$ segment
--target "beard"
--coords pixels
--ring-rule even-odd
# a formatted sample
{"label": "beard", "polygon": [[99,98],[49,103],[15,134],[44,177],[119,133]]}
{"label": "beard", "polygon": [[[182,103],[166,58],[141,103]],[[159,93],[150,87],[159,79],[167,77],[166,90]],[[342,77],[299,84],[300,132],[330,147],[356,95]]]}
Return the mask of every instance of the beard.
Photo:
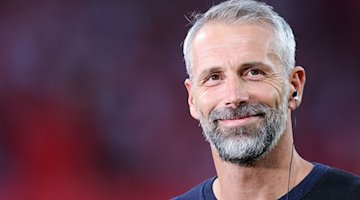
{"label": "beard", "polygon": [[[210,144],[217,149],[219,155],[222,160],[241,166],[252,166],[274,148],[285,131],[287,116],[287,103],[278,104],[275,108],[259,103],[245,103],[247,104],[242,104],[235,108],[224,108],[211,111],[208,118],[200,117],[200,124],[203,130],[203,135]],[[218,120],[223,120],[241,118],[250,116],[255,116],[259,119],[255,122],[239,127],[230,128],[218,126]]]}

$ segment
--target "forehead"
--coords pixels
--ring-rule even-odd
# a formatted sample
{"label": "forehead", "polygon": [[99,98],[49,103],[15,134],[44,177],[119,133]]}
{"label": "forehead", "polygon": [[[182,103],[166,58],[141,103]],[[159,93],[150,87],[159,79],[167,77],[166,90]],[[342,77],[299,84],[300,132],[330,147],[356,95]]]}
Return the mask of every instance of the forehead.
{"label": "forehead", "polygon": [[218,66],[231,65],[240,65],[247,62],[262,62],[265,64],[272,64],[277,61],[276,57],[277,57],[273,49],[273,32],[270,27],[262,25],[262,26],[254,24],[231,24],[216,22],[208,22],[198,32],[193,41],[192,47],[193,73],[195,75],[199,68],[207,67],[207,65],[214,65]]}

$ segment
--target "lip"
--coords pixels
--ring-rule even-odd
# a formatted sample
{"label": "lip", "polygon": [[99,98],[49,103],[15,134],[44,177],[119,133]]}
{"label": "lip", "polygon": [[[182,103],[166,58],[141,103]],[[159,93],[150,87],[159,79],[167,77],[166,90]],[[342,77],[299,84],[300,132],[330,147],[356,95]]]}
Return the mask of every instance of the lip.
{"label": "lip", "polygon": [[258,115],[253,115],[251,116],[242,117],[231,119],[219,119],[218,121],[219,125],[232,128],[233,127],[239,127],[243,126],[256,122],[261,117]]}

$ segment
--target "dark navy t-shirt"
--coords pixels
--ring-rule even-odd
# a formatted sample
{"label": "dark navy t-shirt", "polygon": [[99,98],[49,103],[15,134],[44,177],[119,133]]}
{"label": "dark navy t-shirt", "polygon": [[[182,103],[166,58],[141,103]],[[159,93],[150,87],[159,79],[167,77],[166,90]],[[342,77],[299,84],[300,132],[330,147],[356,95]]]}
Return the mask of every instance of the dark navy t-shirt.
{"label": "dark navy t-shirt", "polygon": [[[294,188],[290,192],[279,199],[279,200],[283,200],[316,199],[324,199],[323,196],[327,199],[343,199],[338,197],[344,197],[343,193],[348,193],[344,199],[357,199],[360,200],[360,177],[349,174],[321,164],[315,163],[313,168],[311,172]],[[214,180],[217,178],[215,177],[209,179],[198,185],[189,191],[180,196],[174,198],[173,200],[217,200],[213,192],[212,187]],[[335,186],[335,191],[326,191],[328,187],[330,188],[334,184],[339,186]],[[335,194],[333,195],[327,195],[332,192]],[[329,185],[330,181],[335,182]],[[316,198],[315,198],[314,194],[317,194]]]}

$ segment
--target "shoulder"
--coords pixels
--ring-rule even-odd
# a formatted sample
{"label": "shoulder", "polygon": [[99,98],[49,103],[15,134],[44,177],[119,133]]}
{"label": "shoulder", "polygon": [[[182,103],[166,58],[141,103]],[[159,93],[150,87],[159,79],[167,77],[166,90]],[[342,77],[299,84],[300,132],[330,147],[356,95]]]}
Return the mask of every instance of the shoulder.
{"label": "shoulder", "polygon": [[172,199],[173,200],[215,200],[212,189],[212,185],[216,177],[214,177],[209,179],[199,184],[190,190],[183,194]]}
{"label": "shoulder", "polygon": [[[337,169],[331,167],[327,167],[327,169],[325,173],[318,182],[313,188],[305,197],[318,197],[314,199],[359,199],[360,195],[360,177],[345,171]],[[328,197],[330,198],[323,198]]]}
{"label": "shoulder", "polygon": [[345,192],[356,192],[359,198],[360,196],[360,177],[358,176],[345,171],[333,168],[330,167],[327,174],[324,177],[325,181],[330,185],[335,186],[340,189],[341,189]]}

